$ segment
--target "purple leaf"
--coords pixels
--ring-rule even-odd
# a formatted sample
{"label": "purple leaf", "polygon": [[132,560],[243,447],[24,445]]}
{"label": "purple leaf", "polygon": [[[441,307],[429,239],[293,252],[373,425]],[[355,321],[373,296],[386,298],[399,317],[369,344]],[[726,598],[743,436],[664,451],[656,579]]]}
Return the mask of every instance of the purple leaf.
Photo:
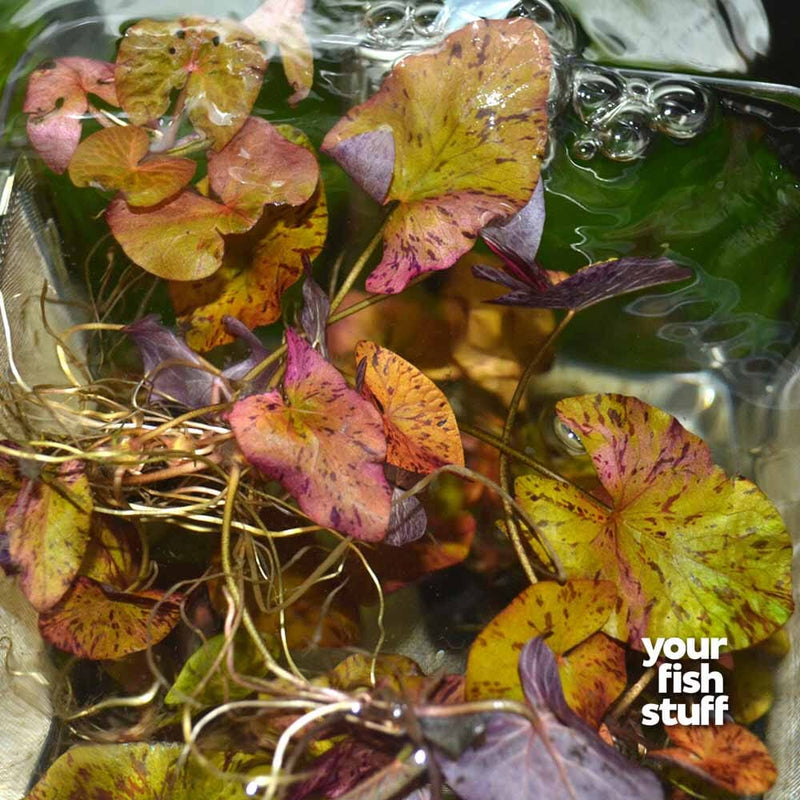
{"label": "purple leaf", "polygon": [[393,488],[392,501],[387,533],[383,541],[386,544],[393,546],[400,547],[420,539],[425,534],[427,527],[427,518],[425,510],[415,496],[409,496],[398,502],[397,498],[404,494],[403,489]]}
{"label": "purple leaf", "polygon": [[394,170],[395,156],[394,136],[390,127],[383,127],[376,130],[356,135],[333,146],[328,152],[365,192],[379,203],[383,203],[389,190]]}
{"label": "purple leaf", "polygon": [[656,776],[622,757],[568,708],[564,699],[555,658],[543,639],[535,638],[523,648],[519,663],[520,677],[526,698],[535,713],[537,724],[521,715],[495,714],[488,717],[484,739],[479,745],[466,751],[455,761],[440,753],[438,759],[448,783],[463,800],[484,800],[489,797],[507,800],[528,800],[540,797],[549,800],[619,800],[624,797],[642,800],[663,800],[663,791]]}
{"label": "purple leaf", "polygon": [[479,266],[473,268],[473,275],[513,289],[510,293],[490,302],[497,304],[541,308],[581,310],[610,298],[645,288],[686,279],[692,276],[692,271],[665,258],[647,258],[631,257],[600,262],[586,266],[560,282],[553,284],[548,277],[549,285],[542,286],[541,277],[529,272],[523,274],[525,267],[515,266],[513,277],[491,267]]}
{"label": "purple leaf", "polygon": [[304,303],[300,315],[300,324],[310,344],[327,359],[328,355],[326,335],[327,324],[330,308],[330,300],[328,296],[316,282],[311,274],[310,259],[304,253],[303,257],[305,272],[305,279],[302,290]]}
{"label": "purple leaf", "polygon": [[[250,356],[233,364],[222,372],[222,376],[228,380],[235,381],[241,381],[256,366],[268,356],[270,352],[248,327],[238,319],[227,314],[221,319],[228,333],[245,342],[250,350]],[[265,391],[271,378],[278,366],[277,362],[270,367],[264,370],[252,381],[247,385],[247,391],[243,392],[242,396]]]}
{"label": "purple leaf", "polygon": [[223,387],[222,382],[209,369],[205,361],[201,358],[182,340],[161,324],[157,315],[150,315],[122,329],[134,341],[140,351],[145,375],[151,384],[151,402],[172,403],[192,408],[198,408],[212,404]]}
{"label": "purple leaf", "polygon": [[540,178],[528,204],[517,213],[501,224],[486,226],[481,233],[482,237],[492,249],[506,261],[510,271],[523,280],[528,277],[541,275],[544,285],[550,284],[546,274],[536,263],[535,259],[541,240],[545,219],[545,208],[543,182]]}

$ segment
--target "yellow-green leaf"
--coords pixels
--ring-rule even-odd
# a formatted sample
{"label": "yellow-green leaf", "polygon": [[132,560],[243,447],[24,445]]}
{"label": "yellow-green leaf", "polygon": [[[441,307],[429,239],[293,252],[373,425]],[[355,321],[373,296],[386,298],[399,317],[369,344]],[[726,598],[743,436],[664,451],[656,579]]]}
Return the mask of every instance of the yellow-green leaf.
{"label": "yellow-green leaf", "polygon": [[[588,702],[586,682],[594,682],[598,676],[597,662],[607,663],[619,674],[619,653],[596,641],[580,653],[580,648],[589,645],[610,615],[617,599],[616,587],[609,581],[571,580],[562,585],[548,581],[529,586],[484,628],[470,649],[466,675],[466,696],[468,700],[499,698],[525,699],[518,671],[519,654],[526,643],[533,637],[541,636],[556,655],[564,687],[567,703],[585,718],[594,721],[599,718],[598,709],[605,701],[604,711],[619,692],[617,679],[600,694],[604,701]],[[621,670],[624,676],[624,658]]]}
{"label": "yellow-green leaf", "polygon": [[172,92],[184,90],[186,107],[191,123],[210,138],[215,149],[221,149],[236,133],[246,120],[261,88],[266,60],[256,40],[246,28],[234,23],[190,17],[168,22],[144,20],[128,28],[119,47],[115,76],[118,99],[133,124],[144,125],[168,112]]}
{"label": "yellow-green leaf", "polygon": [[[185,763],[178,763],[185,747],[181,744],[158,744],[135,743],[108,745],[77,745],[58,758],[29,793],[26,800],[65,800],[71,798],[86,800],[217,800],[244,800],[248,797],[239,779],[233,775],[226,776],[210,770],[191,758]],[[236,754],[227,756],[216,753],[203,753],[216,769],[223,772],[246,772],[253,757]]]}
{"label": "yellow-green leaf", "polygon": [[637,399],[618,395],[588,395],[561,400],[556,408],[561,421],[578,436],[591,457],[601,483],[611,499],[610,508],[570,485],[532,473],[516,480],[517,497],[542,534],[547,536],[570,576],[611,580],[618,586],[620,601],[603,629],[609,635],[638,645],[641,637],[725,637],[731,649],[743,648],[768,636],[787,620],[793,608],[791,588],[791,540],[777,510],[754,484],[742,478],[729,478],[712,461],[709,448],[668,414]]}
{"label": "yellow-green leaf", "polygon": [[471,248],[480,229],[494,221],[507,218],[528,204],[537,183],[547,134],[546,103],[550,85],[550,52],[546,34],[529,19],[483,20],[466,25],[432,50],[406,57],[396,65],[376,95],[347,114],[327,135],[321,149],[336,159],[373,198],[382,203],[399,202],[384,227],[384,257],[366,283],[370,291],[388,293],[400,292],[412,278],[422,272],[447,268]]}
{"label": "yellow-green leaf", "polygon": [[91,515],[93,504],[89,483],[80,461],[70,461],[61,466],[56,474],[51,474],[41,481],[25,480],[15,502],[8,510],[6,520],[11,558],[21,569],[21,587],[36,610],[44,611],[54,606],[62,597],[70,586],[81,564],[89,539]]}
{"label": "yellow-green leaf", "polygon": [[165,156],[155,156],[145,159],[149,149],[149,137],[144,129],[135,126],[115,127],[101,130],[87,137],[78,147],[69,164],[69,175],[74,184],[81,187],[94,186],[106,190],[120,190],[130,206],[152,206],[172,197],[192,179],[197,165],[190,159]]}
{"label": "yellow-green leaf", "polygon": [[79,573],[99,583],[107,584],[121,590],[127,589],[135,580],[138,575],[139,538],[132,526],[119,520],[95,514],[93,518],[91,536]]}

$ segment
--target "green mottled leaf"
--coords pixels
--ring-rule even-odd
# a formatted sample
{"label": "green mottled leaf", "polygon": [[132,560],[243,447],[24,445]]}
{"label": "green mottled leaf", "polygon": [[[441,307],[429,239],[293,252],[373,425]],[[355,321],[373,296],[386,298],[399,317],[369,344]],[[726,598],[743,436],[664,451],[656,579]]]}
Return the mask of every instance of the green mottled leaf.
{"label": "green mottled leaf", "polygon": [[258,43],[247,29],[234,23],[190,17],[168,22],[145,20],[128,28],[119,47],[115,77],[119,101],[133,124],[144,125],[165,114],[169,109],[171,92],[185,89],[187,111],[192,124],[209,137],[217,151],[229,142],[246,120],[261,87],[266,61]]}
{"label": "green mottled leaf", "polygon": [[158,643],[168,635],[180,619],[179,597],[165,600],[163,593],[154,590],[126,593],[102,585],[89,578],[79,576],[70,589],[57,605],[40,615],[39,624],[43,637],[52,644],[81,658],[97,660],[116,659]]}
{"label": "green mottled leaf", "polygon": [[479,231],[491,222],[509,217],[527,205],[536,187],[547,134],[546,104],[550,83],[550,53],[546,34],[530,19],[482,20],[466,26],[429,51],[404,58],[391,72],[376,95],[347,114],[327,135],[321,149],[336,159],[373,198],[382,203],[400,202],[385,224],[383,259],[367,281],[369,291],[397,293],[418,273],[447,268],[471,248]]}
{"label": "green mottled leaf", "polygon": [[80,461],[71,461],[62,465],[56,474],[49,475],[45,481],[24,480],[17,499],[7,512],[6,522],[11,558],[21,569],[21,587],[36,610],[44,611],[54,606],[67,591],[81,564],[89,540],[91,515],[93,505],[90,486]]}
{"label": "green mottled leaf", "polygon": [[[247,800],[242,781],[233,775],[227,776],[214,773],[191,758],[184,764],[177,763],[185,747],[181,744],[156,744],[134,743],[128,744],[75,746],[59,757],[29,793],[26,800],[66,800],[70,798],[86,800],[206,800]],[[247,772],[253,756],[205,754],[215,768],[224,772]],[[261,775],[268,771],[263,767]]]}
{"label": "green mottled leaf", "polygon": [[641,637],[727,637],[728,646],[736,650],[765,638],[787,620],[793,608],[791,589],[791,541],[778,512],[762,492],[748,480],[729,477],[713,464],[709,448],[668,414],[637,399],[618,395],[589,395],[561,400],[556,408],[560,420],[579,436],[612,503],[610,508],[572,486],[533,473],[517,479],[517,498],[560,556],[568,575],[612,580],[618,587],[620,601],[603,629],[613,637],[637,644]]}

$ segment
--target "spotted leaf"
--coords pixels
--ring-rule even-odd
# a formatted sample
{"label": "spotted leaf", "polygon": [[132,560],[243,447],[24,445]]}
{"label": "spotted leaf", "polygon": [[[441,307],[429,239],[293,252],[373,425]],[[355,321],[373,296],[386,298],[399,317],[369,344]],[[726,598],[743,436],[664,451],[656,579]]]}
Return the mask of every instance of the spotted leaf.
{"label": "spotted leaf", "polygon": [[127,28],[118,51],[115,75],[119,101],[133,124],[142,125],[153,121],[168,112],[172,92],[183,90],[189,118],[194,126],[207,136],[217,150],[225,146],[243,125],[261,88],[266,61],[258,43],[247,29],[234,23],[200,18],[185,18],[168,22],[145,20]]}
{"label": "spotted leaf", "polygon": [[117,97],[114,82],[114,65],[86,58],[69,57],[43,63],[30,75],[23,111],[28,113],[27,131],[30,142],[49,167],[58,173],[64,173],[80,141],[82,118],[89,108],[89,95],[94,95],[111,105],[117,106]]}
{"label": "spotted leaf", "polygon": [[130,206],[154,206],[178,193],[193,177],[196,167],[191,159],[165,156],[154,156],[146,158],[149,148],[149,137],[144,129],[134,126],[105,128],[91,135],[79,145],[69,165],[69,176],[76,186],[94,186],[106,190],[120,190]]}
{"label": "spotted leaf", "polygon": [[356,364],[366,363],[361,394],[373,402],[383,418],[387,441],[387,459],[389,463],[411,472],[428,473],[444,465],[451,464],[463,466],[464,458],[459,429],[452,408],[441,390],[417,368],[393,352],[368,341],[362,341],[355,347]]}
{"label": "spotted leaf", "polygon": [[729,478],[712,461],[709,448],[668,414],[635,398],[618,395],[587,395],[561,400],[556,408],[560,421],[577,434],[592,459],[599,478],[611,501],[610,508],[569,484],[532,474],[518,478],[516,488],[519,501],[557,552],[570,576],[613,580],[621,598],[603,630],[611,636],[638,645],[641,637],[726,637],[731,648],[740,649],[766,637],[786,621],[793,608],[790,571],[791,541],[777,510],[756,486],[743,478]]}
{"label": "spotted leaf", "polygon": [[[556,656],[568,705],[594,725],[625,686],[624,649],[610,640],[610,646],[599,643],[595,636],[605,623],[611,613],[617,598],[616,587],[608,581],[572,580],[562,585],[552,582],[542,582],[528,587],[484,628],[470,649],[466,675],[466,695],[468,700],[503,698],[522,700],[524,695],[518,672],[518,660],[521,649],[532,636],[541,636]],[[617,677],[606,687],[601,679],[599,687],[589,687],[602,670],[596,670],[592,658],[614,668],[613,672]],[[621,671],[621,686],[618,678]]]}
{"label": "spotted leaf", "polygon": [[383,258],[366,283],[370,292],[399,293],[413,277],[423,272],[447,268],[471,248],[478,233],[486,225],[509,217],[529,203],[537,183],[547,132],[546,104],[550,82],[550,51],[545,33],[529,19],[481,20],[460,29],[431,51],[406,57],[391,72],[376,95],[347,114],[327,135],[321,149],[337,160],[379,203],[399,202],[385,224]]}
{"label": "spotted leaf", "polygon": [[79,461],[68,461],[56,472],[39,481],[25,479],[15,502],[7,511],[6,521],[11,559],[21,568],[21,586],[26,596],[37,610],[44,611],[56,604],[67,591],[81,564],[89,539],[93,503],[89,482]]}
{"label": "spotted leaf", "polygon": [[180,606],[175,599],[166,600],[161,592],[152,590],[133,593],[125,593],[100,584],[87,577],[79,576],[70,589],[57,605],[40,615],[39,626],[43,637],[58,648],[82,658],[97,660],[114,660],[156,644],[166,637],[180,620]]}
{"label": "spotted leaf", "polygon": [[706,783],[739,795],[760,795],[771,787],[777,776],[776,768],[763,742],[745,728],[734,723],[728,723],[721,726],[668,726],[664,729],[675,747],[649,752],[649,757],[668,765],[675,765]]}
{"label": "spotted leaf", "polygon": [[381,540],[386,532],[390,514],[391,490],[383,474],[386,442],[380,417],[370,404],[349,388],[340,373],[290,329],[287,333],[288,354],[283,396],[276,391],[246,398],[234,404],[229,420],[238,444],[248,461],[271,478],[281,481],[307,515],[317,523],[368,541]]}
{"label": "spotted leaf", "polygon": [[[281,298],[284,291],[298,280],[302,273],[304,256],[313,260],[321,250],[327,234],[328,214],[324,186],[318,179],[318,168],[309,143],[303,134],[289,126],[279,126],[279,139],[310,158],[310,163],[293,157],[296,168],[314,173],[304,180],[299,172],[287,180],[296,183],[291,194],[284,193],[285,202],[307,198],[298,205],[268,206],[254,227],[244,235],[228,238],[222,268],[214,275],[201,282],[171,284],[170,293],[173,304],[186,330],[187,342],[196,350],[205,351],[234,339],[224,324],[225,315],[232,315],[250,329],[273,322],[281,315]],[[213,187],[231,202],[244,201],[251,193],[230,185],[229,181],[218,178]],[[217,157],[222,158],[234,144],[235,140]],[[262,171],[262,179],[267,180],[268,172]],[[310,188],[310,196],[304,194]]]}

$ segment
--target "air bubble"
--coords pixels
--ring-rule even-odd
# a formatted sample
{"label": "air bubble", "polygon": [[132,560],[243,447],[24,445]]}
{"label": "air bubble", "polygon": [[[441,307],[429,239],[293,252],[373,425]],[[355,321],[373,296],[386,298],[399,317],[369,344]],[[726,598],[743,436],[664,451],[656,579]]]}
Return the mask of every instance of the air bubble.
{"label": "air bubble", "polygon": [[590,135],[585,137],[577,138],[572,145],[572,155],[576,160],[585,161],[591,160],[598,152],[600,145],[600,141]]}
{"label": "air bubble", "polygon": [[446,8],[443,2],[424,2],[413,8],[413,30],[419,36],[426,38],[430,38],[438,36],[442,33],[447,19],[446,12]]}
{"label": "air bubble", "polygon": [[544,29],[554,47],[568,53],[573,53],[577,51],[577,32],[573,18],[561,4],[544,0],[522,0],[509,12],[508,17],[524,17],[533,20]]}
{"label": "air bubble", "polygon": [[710,119],[711,99],[707,91],[696,85],[672,81],[655,84],[652,90],[652,95],[655,112],[654,123],[658,130],[674,138],[684,139],[694,137],[706,127]]}
{"label": "air bubble", "polygon": [[569,453],[576,455],[584,454],[586,452],[580,438],[576,432],[569,427],[556,416],[553,424],[555,435]]}
{"label": "air bubble", "polygon": [[404,2],[399,2],[395,0],[383,0],[370,6],[364,17],[363,24],[367,31],[367,39],[384,47],[398,46],[411,23],[409,6]]}
{"label": "air bubble", "polygon": [[601,143],[601,152],[610,159],[617,161],[631,161],[642,157],[651,142],[652,136],[646,116],[640,113],[628,112],[617,115],[600,133]]}
{"label": "air bubble", "polygon": [[594,69],[592,70],[579,70],[574,74],[573,106],[580,119],[587,125],[592,125],[613,111],[623,99],[624,93],[624,86],[618,76],[608,70]]}

